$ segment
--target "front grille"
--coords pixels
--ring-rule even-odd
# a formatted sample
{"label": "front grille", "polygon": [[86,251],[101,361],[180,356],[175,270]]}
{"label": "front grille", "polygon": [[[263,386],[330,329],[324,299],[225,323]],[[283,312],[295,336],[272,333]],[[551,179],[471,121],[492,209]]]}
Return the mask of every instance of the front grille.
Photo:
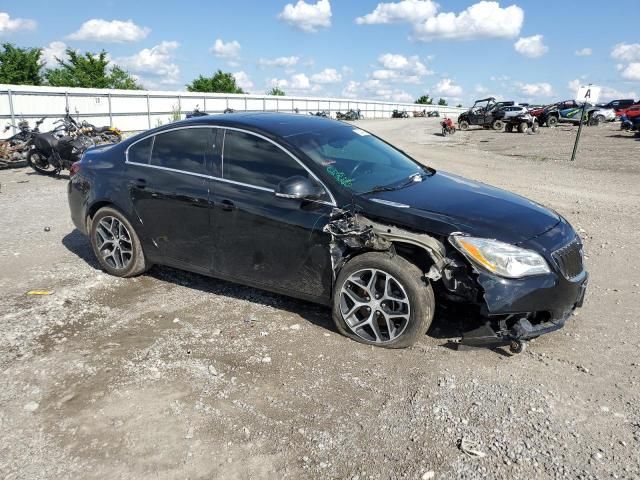
{"label": "front grille", "polygon": [[568,279],[573,279],[582,273],[584,268],[583,263],[582,245],[579,239],[576,237],[572,242],[561,248],[555,251],[552,255],[562,274]]}

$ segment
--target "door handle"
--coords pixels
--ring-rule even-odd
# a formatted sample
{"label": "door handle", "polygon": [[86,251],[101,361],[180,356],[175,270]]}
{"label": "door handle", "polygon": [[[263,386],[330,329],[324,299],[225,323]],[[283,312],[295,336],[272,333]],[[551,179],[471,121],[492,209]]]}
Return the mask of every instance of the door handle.
{"label": "door handle", "polygon": [[139,179],[136,179],[135,184],[136,187],[142,189],[146,188],[146,180],[141,178],[137,178]]}
{"label": "door handle", "polygon": [[233,202],[229,200],[222,200],[221,202],[221,206],[222,210],[227,211],[231,211],[235,209],[235,206]]}

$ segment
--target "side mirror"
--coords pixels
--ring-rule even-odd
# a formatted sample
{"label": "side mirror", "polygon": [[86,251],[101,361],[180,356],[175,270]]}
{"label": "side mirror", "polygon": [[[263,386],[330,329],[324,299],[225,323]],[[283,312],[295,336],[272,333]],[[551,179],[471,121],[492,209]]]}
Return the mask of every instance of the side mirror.
{"label": "side mirror", "polygon": [[307,200],[317,200],[322,198],[325,194],[324,189],[307,178],[300,176],[292,176],[280,182],[274,192],[275,196],[283,198]]}

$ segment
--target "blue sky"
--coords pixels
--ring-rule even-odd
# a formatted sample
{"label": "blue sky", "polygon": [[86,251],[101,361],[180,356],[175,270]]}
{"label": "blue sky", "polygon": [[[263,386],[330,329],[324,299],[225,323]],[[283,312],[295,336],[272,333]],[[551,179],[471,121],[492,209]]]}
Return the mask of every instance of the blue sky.
{"label": "blue sky", "polygon": [[34,0],[27,2],[5,2],[0,8],[0,40],[27,46],[42,46],[49,62],[67,46],[85,51],[107,50],[112,60],[136,75],[147,89],[178,90],[199,74],[210,74],[219,68],[233,73],[246,91],[260,94],[276,84],[289,94],[409,101],[424,93],[467,104],[476,98],[491,95],[506,99],[544,103],[571,97],[577,83],[601,84],[605,98],[640,97],[640,42],[637,35],[638,0],[586,1],[515,0],[494,2],[470,0],[405,0],[393,2],[330,0],[289,1],[285,0],[213,2],[187,0],[143,2],[112,0],[76,4]]}

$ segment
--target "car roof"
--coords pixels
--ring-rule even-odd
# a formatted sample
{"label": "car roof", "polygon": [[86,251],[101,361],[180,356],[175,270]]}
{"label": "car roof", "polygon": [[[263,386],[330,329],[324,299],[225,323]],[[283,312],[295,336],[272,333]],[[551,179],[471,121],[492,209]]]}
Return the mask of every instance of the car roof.
{"label": "car roof", "polygon": [[233,113],[195,117],[187,120],[172,123],[171,126],[186,126],[192,124],[206,124],[241,128],[245,127],[250,129],[270,133],[277,136],[285,137],[332,127],[342,126],[353,128],[351,125],[319,116],[304,114],[294,114],[274,112],[239,112]]}

